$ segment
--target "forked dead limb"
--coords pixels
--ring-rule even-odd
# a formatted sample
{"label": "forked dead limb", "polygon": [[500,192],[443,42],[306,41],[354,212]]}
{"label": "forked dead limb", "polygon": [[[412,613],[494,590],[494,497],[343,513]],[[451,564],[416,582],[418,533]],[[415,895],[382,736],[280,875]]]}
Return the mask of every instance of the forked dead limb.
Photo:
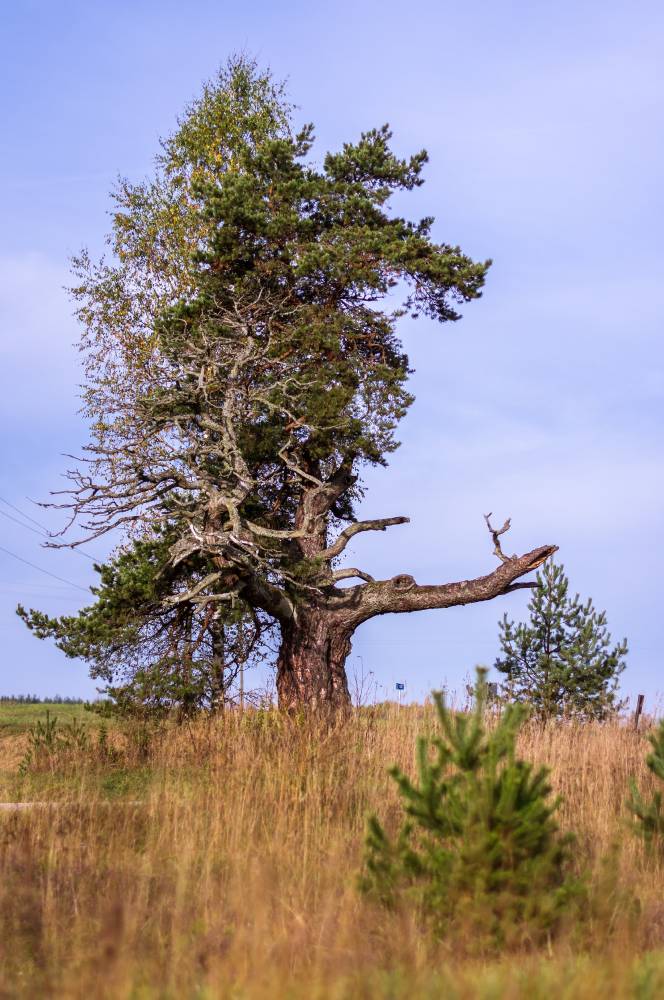
{"label": "forked dead limb", "polygon": [[497,529],[492,526],[490,520],[492,512],[484,515],[484,519],[491,534],[494,544],[494,554],[504,563],[516,558],[516,556],[506,556],[502,550],[500,540],[500,536],[506,533],[509,529],[511,525],[511,519],[507,518],[501,528]]}

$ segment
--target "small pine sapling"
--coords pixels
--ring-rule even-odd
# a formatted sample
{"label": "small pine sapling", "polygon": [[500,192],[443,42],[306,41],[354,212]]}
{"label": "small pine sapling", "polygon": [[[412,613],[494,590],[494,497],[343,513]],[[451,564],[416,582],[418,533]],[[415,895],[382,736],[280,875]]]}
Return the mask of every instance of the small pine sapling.
{"label": "small pine sapling", "polygon": [[[631,784],[631,793],[628,802],[628,807],[635,816],[634,827],[649,847],[653,848],[657,847],[661,849],[664,844],[664,810],[661,790],[656,789],[650,799],[646,800],[637,786],[633,778]],[[662,720],[656,730],[648,736],[653,751],[646,757],[646,763],[650,771],[659,781],[664,782],[664,720]]]}
{"label": "small pine sapling", "polygon": [[397,783],[406,817],[398,835],[392,841],[375,815],[369,819],[364,870],[360,889],[390,908],[410,900],[439,937],[458,929],[479,948],[527,943],[550,935],[558,926],[563,913],[579,895],[580,883],[568,873],[570,837],[560,836],[554,815],[560,800],[552,799],[547,770],[516,758],[516,737],[529,711],[524,705],[509,704],[491,730],[486,729],[484,719],[487,696],[486,671],[479,670],[472,713],[451,713],[440,693],[433,694],[442,735],[430,739],[419,738],[417,748],[418,779],[413,781],[396,766],[389,771]]}
{"label": "small pine sapling", "polygon": [[65,725],[59,727],[56,716],[52,717],[47,709],[45,721],[39,720],[28,732],[28,747],[19,765],[19,774],[24,777],[32,770],[51,769],[62,757],[73,753],[86,751],[89,746],[89,738],[87,728],[75,718]]}

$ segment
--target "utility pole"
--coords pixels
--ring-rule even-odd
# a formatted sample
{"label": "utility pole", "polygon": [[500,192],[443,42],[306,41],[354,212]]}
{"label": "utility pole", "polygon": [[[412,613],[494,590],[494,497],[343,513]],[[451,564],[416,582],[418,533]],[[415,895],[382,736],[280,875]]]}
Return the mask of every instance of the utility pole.
{"label": "utility pole", "polygon": [[213,616],[210,626],[212,638],[212,668],[211,685],[213,693],[212,698],[213,706],[215,710],[223,709],[225,697],[225,630],[218,611]]}
{"label": "utility pole", "polygon": [[245,657],[244,634],[242,619],[238,623],[238,644],[240,664],[240,710],[242,714],[244,711],[244,679]]}

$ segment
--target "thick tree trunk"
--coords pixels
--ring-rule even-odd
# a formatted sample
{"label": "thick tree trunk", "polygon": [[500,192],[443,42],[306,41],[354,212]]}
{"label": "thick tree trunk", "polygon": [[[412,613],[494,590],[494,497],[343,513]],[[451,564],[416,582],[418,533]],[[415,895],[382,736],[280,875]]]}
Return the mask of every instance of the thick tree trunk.
{"label": "thick tree trunk", "polygon": [[306,708],[320,710],[347,710],[351,705],[345,668],[345,663],[351,648],[352,628],[341,622],[339,616],[317,609],[308,609],[298,614],[297,619],[282,624],[282,639],[277,664],[277,689],[280,708],[290,710],[297,708]]}

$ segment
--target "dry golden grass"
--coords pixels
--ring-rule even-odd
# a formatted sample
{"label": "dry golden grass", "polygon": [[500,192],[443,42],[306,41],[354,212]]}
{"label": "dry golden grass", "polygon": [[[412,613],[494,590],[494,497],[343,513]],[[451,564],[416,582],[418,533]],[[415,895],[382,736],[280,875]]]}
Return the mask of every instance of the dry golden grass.
{"label": "dry golden grass", "polygon": [[385,769],[393,762],[412,770],[416,735],[432,727],[432,710],[391,708],[359,712],[349,721],[324,729],[311,721],[282,719],[275,713],[251,713],[167,731],[155,738],[144,761],[121,734],[115,738],[121,755],[111,764],[93,753],[75,756],[43,774],[16,782],[16,747],[4,740],[0,770],[5,772],[4,794],[53,803],[29,810],[0,813],[0,997],[171,997],[304,998],[545,997],[664,996],[664,870],[645,854],[628,827],[624,804],[630,776],[647,788],[645,738],[620,725],[533,727],[521,734],[521,754],[552,768],[552,784],[564,800],[559,814],[562,828],[576,832],[578,867],[592,870],[593,912],[581,938],[573,929],[544,952],[481,959],[459,940],[434,945],[407,914],[381,912],[357,893],[355,882],[361,859],[366,814],[374,810],[389,822],[397,819],[397,797]]}

